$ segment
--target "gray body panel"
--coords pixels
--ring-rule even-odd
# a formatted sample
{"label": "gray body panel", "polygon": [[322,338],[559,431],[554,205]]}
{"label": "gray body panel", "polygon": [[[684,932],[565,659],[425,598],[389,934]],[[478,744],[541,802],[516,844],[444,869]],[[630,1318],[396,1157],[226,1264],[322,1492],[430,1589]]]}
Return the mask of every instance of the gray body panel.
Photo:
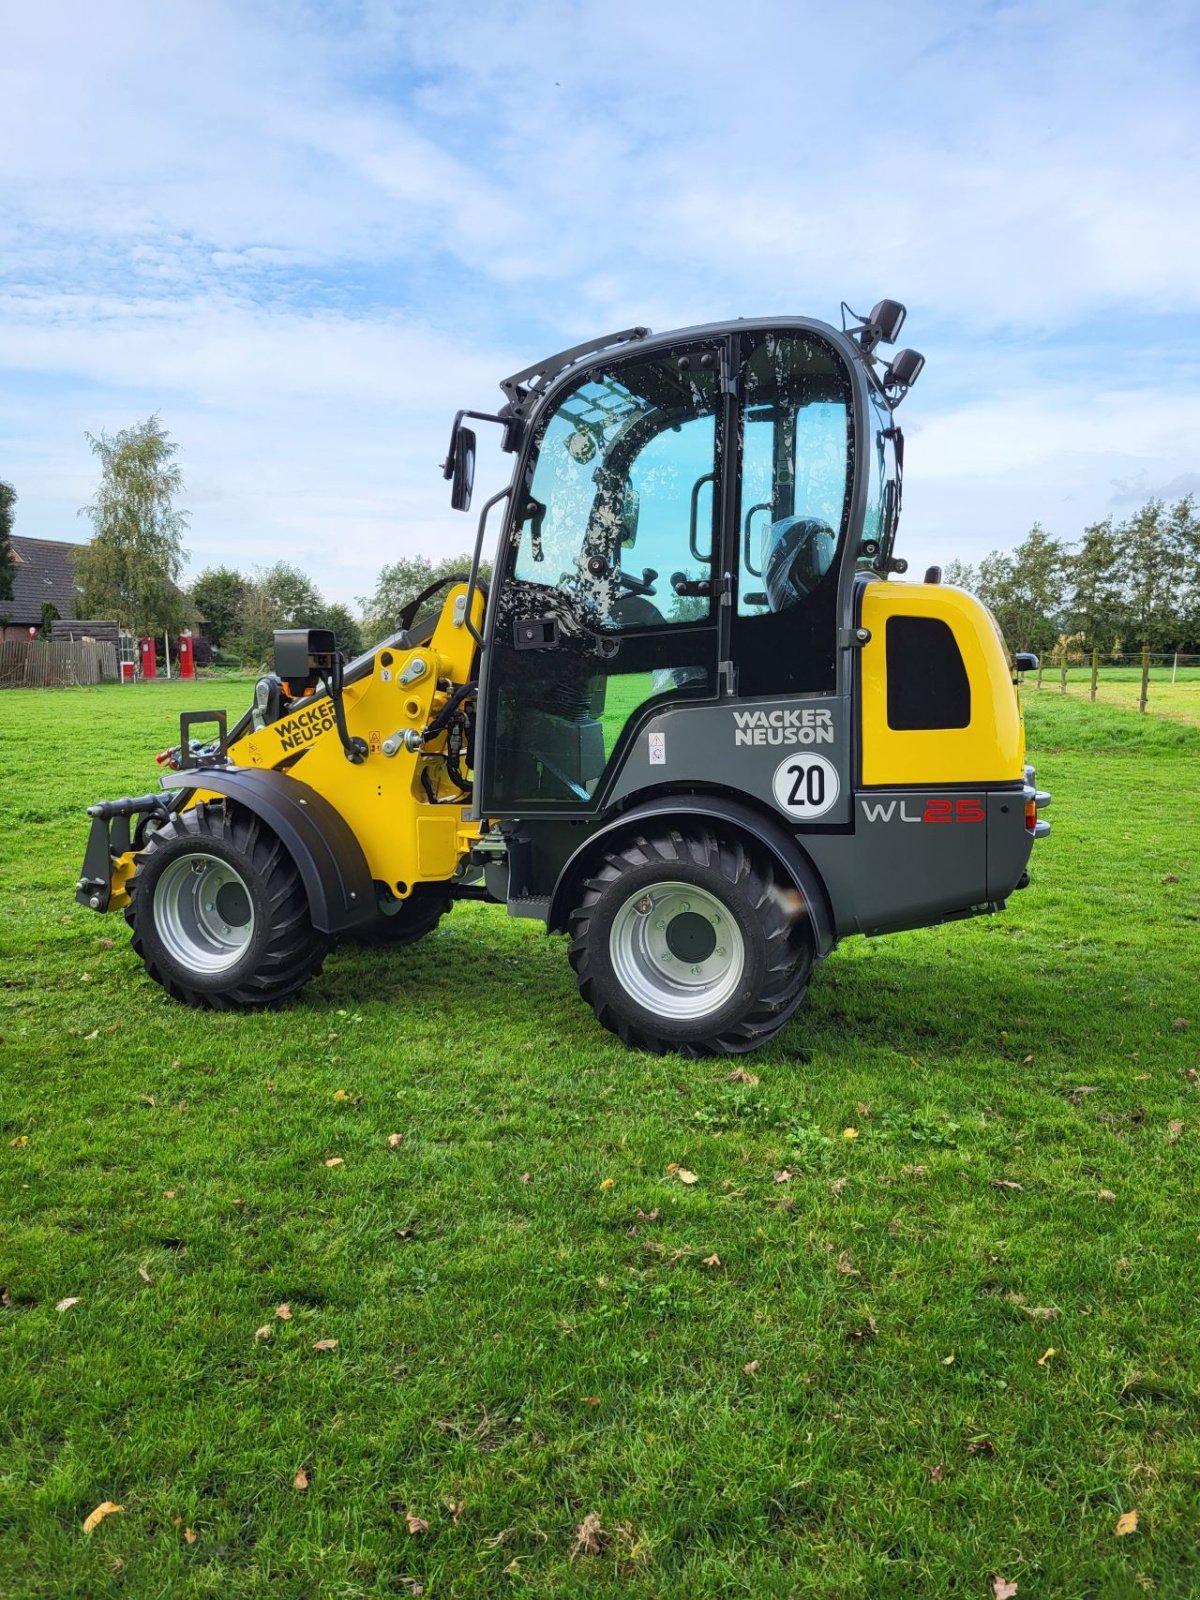
{"label": "gray body panel", "polygon": [[[625,752],[625,758],[601,798],[604,808],[623,803],[636,794],[656,788],[722,788],[758,802],[793,826],[819,820],[825,826],[850,823],[852,755],[847,701],[840,697],[825,695],[693,704],[678,702],[666,706],[639,725]],[[836,777],[836,798],[830,800],[831,783],[827,775],[821,805],[808,804],[807,793],[794,808],[775,802],[774,785],[779,770],[810,755],[830,765]]]}

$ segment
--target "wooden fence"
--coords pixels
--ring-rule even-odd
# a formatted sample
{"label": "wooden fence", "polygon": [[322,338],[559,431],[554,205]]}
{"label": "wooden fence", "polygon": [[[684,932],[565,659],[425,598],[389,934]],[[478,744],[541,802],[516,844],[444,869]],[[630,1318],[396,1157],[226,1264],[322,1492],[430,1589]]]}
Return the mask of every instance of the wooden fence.
{"label": "wooden fence", "polygon": [[118,680],[117,650],[112,643],[83,640],[72,642],[55,642],[39,640],[9,640],[0,642],[0,689],[91,685]]}

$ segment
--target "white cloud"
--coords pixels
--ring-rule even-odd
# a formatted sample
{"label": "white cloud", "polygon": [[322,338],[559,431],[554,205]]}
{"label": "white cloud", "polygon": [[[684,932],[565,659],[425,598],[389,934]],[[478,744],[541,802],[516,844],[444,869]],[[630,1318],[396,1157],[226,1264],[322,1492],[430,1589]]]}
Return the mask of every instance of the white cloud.
{"label": "white cloud", "polygon": [[730,315],[834,311],[891,292],[911,301],[911,334],[931,362],[904,416],[913,440],[906,511],[914,550],[954,535],[974,548],[1011,542],[1036,515],[1070,533],[1111,504],[1114,483],[1182,481],[1198,464],[1184,421],[1196,373],[1181,369],[1179,327],[1194,335],[1200,304],[1195,20],[1185,4],[974,5],[850,3],[613,0],[601,8],[509,0],[459,13],[425,0],[241,7],[218,0],[116,0],[102,8],[57,0],[8,17],[0,85],[0,432],[0,472],[19,481],[23,529],[68,536],[90,480],[82,429],[120,426],[158,407],[185,451],[198,559],[307,559],[331,595],[362,593],[378,565],[401,550],[463,544],[470,530],[447,512],[437,466],[452,409],[496,402],[495,379],[546,349],[632,322],[665,327]]}

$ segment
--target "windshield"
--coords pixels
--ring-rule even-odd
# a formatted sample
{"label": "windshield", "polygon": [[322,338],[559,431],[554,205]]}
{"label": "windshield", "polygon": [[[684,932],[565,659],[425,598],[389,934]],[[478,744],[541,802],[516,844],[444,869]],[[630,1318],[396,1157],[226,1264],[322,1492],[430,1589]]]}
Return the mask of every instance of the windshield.
{"label": "windshield", "polygon": [[619,371],[590,378],[566,395],[542,426],[530,489],[529,506],[512,573],[517,580],[561,589],[589,613],[589,625],[625,625],[646,607],[623,607],[623,616],[614,616],[614,607],[650,572],[658,578],[656,612],[671,617],[678,599],[671,580],[697,581],[709,576],[713,550],[714,488],[717,465],[717,414],[720,398],[719,367],[708,351],[623,366]]}

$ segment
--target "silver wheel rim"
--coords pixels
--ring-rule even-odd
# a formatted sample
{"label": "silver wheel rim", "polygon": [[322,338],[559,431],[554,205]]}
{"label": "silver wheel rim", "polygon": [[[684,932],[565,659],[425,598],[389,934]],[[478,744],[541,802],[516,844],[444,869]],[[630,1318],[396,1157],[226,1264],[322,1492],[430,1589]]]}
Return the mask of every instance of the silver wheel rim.
{"label": "silver wheel rim", "polygon": [[154,891],[154,916],[156,929],[168,953],[189,970],[212,974],[222,972],[236,965],[254,937],[255,922],[253,903],[245,879],[228,863],[212,854],[196,851],[177,858],[166,867]]}
{"label": "silver wheel rim", "polygon": [[628,996],[646,1010],[671,1020],[703,1018],[723,1008],[741,985],[746,967],[745,945],[740,928],[721,899],[696,885],[677,881],[664,881],[635,892],[624,902],[612,924],[609,941],[610,957],[615,975]]}

